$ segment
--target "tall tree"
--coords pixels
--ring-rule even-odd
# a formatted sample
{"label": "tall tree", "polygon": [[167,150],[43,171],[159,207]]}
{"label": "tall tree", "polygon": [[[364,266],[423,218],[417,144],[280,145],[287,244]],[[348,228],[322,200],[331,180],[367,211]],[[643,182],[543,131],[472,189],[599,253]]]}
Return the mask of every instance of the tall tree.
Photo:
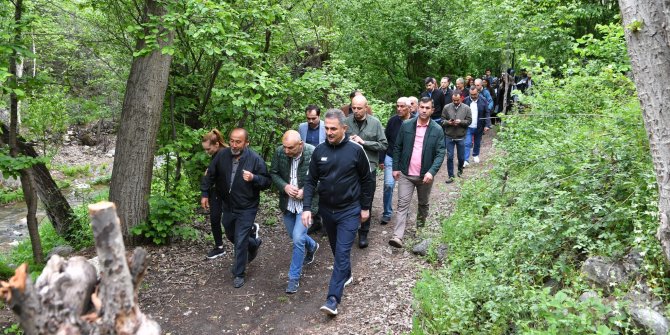
{"label": "tall tree", "polygon": [[132,64],[126,88],[117,140],[115,157],[110,188],[110,200],[118,206],[124,239],[131,244],[135,242],[130,229],[144,221],[148,215],[148,206],[156,141],[168,79],[172,56],[163,52],[163,48],[172,44],[174,32],[164,29],[161,20],[167,12],[161,1],[145,0],[142,21],[144,34],[137,40],[135,57]]}
{"label": "tall tree", "polygon": [[642,0],[619,0],[632,68],[637,90],[643,113],[644,122],[649,139],[651,153],[656,174],[659,191],[659,202],[660,226],[656,234],[661,243],[666,260],[670,261],[670,101],[668,97],[667,83],[670,79],[670,15],[670,2],[666,1]]}

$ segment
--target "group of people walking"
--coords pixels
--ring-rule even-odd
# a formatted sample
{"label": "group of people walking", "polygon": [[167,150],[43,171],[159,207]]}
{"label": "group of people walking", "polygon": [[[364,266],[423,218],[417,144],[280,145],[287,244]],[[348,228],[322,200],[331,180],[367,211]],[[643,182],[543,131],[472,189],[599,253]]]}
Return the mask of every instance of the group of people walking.
{"label": "group of people walking", "polygon": [[307,233],[323,228],[327,234],[334,262],[326,300],[320,310],[329,315],[337,315],[344,289],[353,280],[350,254],[358,235],[358,248],[367,248],[371,221],[371,206],[374,198],[377,168],[384,171],[382,226],[390,223],[393,215],[392,203],[394,188],[398,183],[398,198],[393,235],[388,242],[393,247],[402,248],[413,194],[416,189],[418,200],[417,227],[423,227],[428,216],[430,195],[434,179],[447,155],[449,183],[453,181],[453,148],[457,147],[458,159],[457,170],[460,175],[467,161],[468,141],[473,143],[473,161],[478,162],[481,136],[491,128],[490,116],[491,106],[480,88],[474,85],[466,90],[450,89],[448,102],[433,78],[425,78],[426,91],[420,97],[402,97],[397,100],[396,113],[385,126],[373,115],[367,100],[360,91],[351,92],[351,103],[339,109],[328,109],[322,120],[320,107],[311,105],[305,109],[306,122],[300,124],[297,130],[288,130],[283,134],[282,143],[274,153],[269,171],[262,158],[249,147],[249,133],[240,127],[232,130],[229,136],[230,147],[226,145],[220,132],[213,130],[203,137],[202,147],[212,158],[201,184],[202,208],[209,209],[215,246],[206,256],[211,259],[224,255],[222,225],[226,237],[234,246],[233,284],[236,289],[244,285],[246,265],[256,258],[262,242],[255,219],[260,200],[260,192],[274,184],[279,191],[279,203],[287,233],[293,242],[286,294],[298,292],[303,267],[313,262],[320,245]]}

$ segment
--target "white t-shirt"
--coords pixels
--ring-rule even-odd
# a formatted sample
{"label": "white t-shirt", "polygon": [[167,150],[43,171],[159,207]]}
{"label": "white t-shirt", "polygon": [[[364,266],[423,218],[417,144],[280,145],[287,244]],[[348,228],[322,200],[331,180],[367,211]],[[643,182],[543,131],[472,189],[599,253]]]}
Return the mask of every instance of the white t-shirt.
{"label": "white t-shirt", "polygon": [[469,128],[477,128],[478,116],[478,112],[477,101],[475,100],[473,100],[470,105],[471,112],[472,118],[472,122],[469,126]]}

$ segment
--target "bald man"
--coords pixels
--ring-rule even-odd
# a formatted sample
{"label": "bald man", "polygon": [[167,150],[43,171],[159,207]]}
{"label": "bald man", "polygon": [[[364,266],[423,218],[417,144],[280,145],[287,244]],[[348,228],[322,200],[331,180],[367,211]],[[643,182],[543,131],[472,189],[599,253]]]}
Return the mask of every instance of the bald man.
{"label": "bald man", "polygon": [[234,277],[233,284],[236,289],[244,286],[246,265],[255,259],[262,241],[258,236],[258,226],[254,223],[260,200],[260,191],[268,188],[272,183],[264,160],[249,147],[249,134],[244,128],[236,128],[230,133],[229,138],[230,147],[219,150],[210,163],[206,173],[205,180],[201,185],[202,196],[201,204],[204,208],[209,207],[209,193],[210,185],[215,185],[220,197],[223,201],[222,222],[227,239],[234,244],[235,258],[232,270]]}
{"label": "bald man", "polygon": [[[367,99],[362,95],[353,97],[351,107],[352,112],[345,120],[350,141],[358,144],[362,146],[368,158],[372,174],[373,186],[376,178],[376,172],[379,162],[379,152],[387,149],[388,143],[381,122],[375,117],[366,113]],[[371,216],[362,222],[358,233],[359,239],[358,244],[359,248],[366,248],[368,245],[368,233],[370,228]],[[374,186],[373,188],[373,199],[374,197]]]}
{"label": "bald man", "polygon": [[[292,294],[297,292],[303,265],[311,264],[320,245],[307,235],[307,228],[302,224],[301,217],[303,209],[303,190],[304,184],[314,150],[314,146],[303,142],[299,133],[294,130],[289,130],[282,136],[282,145],[277,148],[273,158],[270,173],[273,182],[280,194],[279,206],[283,214],[283,221],[290,238],[293,242],[291,262],[288,273],[288,284],[285,293]],[[310,208],[318,208],[318,197],[314,197]]]}

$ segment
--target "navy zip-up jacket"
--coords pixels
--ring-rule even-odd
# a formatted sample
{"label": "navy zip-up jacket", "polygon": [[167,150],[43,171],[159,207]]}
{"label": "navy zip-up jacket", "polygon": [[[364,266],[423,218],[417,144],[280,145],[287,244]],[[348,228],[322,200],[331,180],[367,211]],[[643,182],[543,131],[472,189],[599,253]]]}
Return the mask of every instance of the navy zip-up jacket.
{"label": "navy zip-up jacket", "polygon": [[313,194],[317,192],[319,196],[319,206],[321,210],[340,211],[359,205],[363,211],[371,209],[374,186],[368,158],[362,146],[352,142],[351,143],[346,135],[343,140],[338,144],[333,145],[326,141],[317,146],[313,152],[304,188],[303,211],[310,211]]}
{"label": "navy zip-up jacket", "polygon": [[[201,187],[202,197],[209,197],[210,186],[215,184],[215,189],[219,194],[223,200],[225,209],[230,210],[237,210],[255,208],[259,207],[260,191],[269,188],[271,184],[271,179],[264,161],[259,155],[249,148],[245,148],[239,159],[239,164],[231,187],[230,179],[232,172],[232,165],[233,156],[230,148],[226,148],[219,150],[211,161],[206,174],[201,183]],[[247,170],[255,176],[251,182],[244,181],[242,177],[243,170]]]}

